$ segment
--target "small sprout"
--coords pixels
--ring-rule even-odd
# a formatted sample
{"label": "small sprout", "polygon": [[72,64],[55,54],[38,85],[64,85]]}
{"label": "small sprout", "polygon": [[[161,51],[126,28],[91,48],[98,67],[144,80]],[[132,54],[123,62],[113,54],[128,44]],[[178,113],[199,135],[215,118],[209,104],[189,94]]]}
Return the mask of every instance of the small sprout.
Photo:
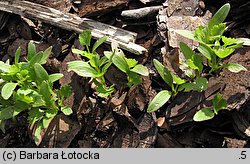
{"label": "small sprout", "polygon": [[[196,29],[195,32],[193,32],[185,30],[177,30],[176,32],[181,35],[192,40],[199,42],[199,46],[198,49],[201,54],[208,59],[208,65],[211,67],[210,74],[222,68],[227,68],[229,71],[234,72],[246,71],[246,68],[238,64],[236,67],[234,64],[232,66],[228,65],[224,65],[221,63],[222,59],[226,58],[234,52],[236,48],[239,48],[243,46],[241,45],[249,45],[250,40],[247,38],[240,38],[238,39],[225,37],[223,34],[226,28],[226,26],[223,22],[226,18],[229,12],[230,8],[230,4],[228,3],[224,5],[218,10],[210,21],[208,25],[209,26],[201,26]],[[181,44],[180,46],[185,56],[185,52],[189,51],[192,55],[192,52],[190,51]],[[198,65],[192,62],[188,65],[191,67],[191,65],[195,66],[200,71],[201,69],[201,65],[199,66],[200,68],[197,67]],[[199,64],[201,59],[197,59]],[[190,60],[193,61],[195,60]]]}
{"label": "small sprout", "polygon": [[212,101],[213,106],[209,108],[203,108],[201,109],[197,112],[196,113],[193,117],[193,120],[197,122],[204,121],[212,119],[215,115],[217,115],[219,111],[227,108],[227,101],[223,98],[221,94],[217,94]]}
{"label": "small sprout", "polygon": [[81,45],[86,47],[87,51],[85,51],[77,49],[72,49],[72,52],[81,55],[87,59],[87,61],[86,62],[82,61],[72,61],[67,63],[68,65],[68,71],[72,71],[83,77],[90,77],[94,79],[93,81],[97,87],[98,96],[103,97],[107,97],[111,95],[114,91],[114,85],[108,86],[107,87],[104,76],[112,62],[108,60],[106,56],[104,56],[100,57],[96,50],[107,38],[108,37],[104,36],[97,40],[94,44],[92,49],[90,49],[90,45],[91,39],[92,38],[91,31],[87,30],[84,30],[79,36],[79,40]]}
{"label": "small sprout", "polygon": [[147,67],[144,66],[140,64],[136,64],[139,63],[134,59],[126,58],[124,54],[120,48],[119,50],[116,44],[113,44],[111,45],[116,47],[112,47],[113,52],[108,51],[104,51],[104,54],[116,67],[127,75],[128,82],[128,86],[130,87],[139,85],[141,82],[141,77],[139,76],[148,76],[149,74]]}

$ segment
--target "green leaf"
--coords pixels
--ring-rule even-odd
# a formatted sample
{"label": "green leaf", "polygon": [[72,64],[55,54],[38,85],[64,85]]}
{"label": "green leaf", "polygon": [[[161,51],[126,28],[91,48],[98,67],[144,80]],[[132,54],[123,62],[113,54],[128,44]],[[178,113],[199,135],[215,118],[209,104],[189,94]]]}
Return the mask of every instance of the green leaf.
{"label": "green leaf", "polygon": [[46,106],[47,105],[51,104],[53,100],[52,101],[52,97],[51,95],[53,91],[52,90],[50,87],[50,86],[47,81],[43,81],[40,87],[39,93],[43,96],[44,101],[46,102]]}
{"label": "green leaf", "polygon": [[96,54],[90,53],[86,51],[83,51],[83,53],[79,55],[83,55],[81,56],[88,58],[90,60],[92,60],[95,56],[96,58]]}
{"label": "green leaf", "polygon": [[109,51],[105,51],[103,52],[106,57],[110,60],[113,58],[114,54],[113,52]]}
{"label": "green leaf", "polygon": [[45,111],[38,108],[32,108],[30,111],[29,109],[28,116],[29,114],[28,119],[30,124],[33,124],[39,120],[42,120],[40,119],[44,116],[45,112]]}
{"label": "green leaf", "polygon": [[107,57],[106,56],[102,56],[99,61],[99,67],[100,67],[110,62],[111,63]]}
{"label": "green leaf", "polygon": [[164,67],[158,60],[154,59],[153,62],[154,65],[160,75],[165,82],[173,89],[173,78],[171,74],[167,69],[167,68]]}
{"label": "green leaf", "polygon": [[63,106],[62,108],[61,106],[61,110],[65,115],[69,115],[73,113],[73,112],[71,108],[67,106]]}
{"label": "green leaf", "polygon": [[52,83],[62,78],[64,75],[60,73],[55,73],[50,75],[49,74],[49,79]]}
{"label": "green leaf", "polygon": [[110,86],[111,87],[106,87],[106,86],[99,83],[99,84],[96,90],[98,92],[98,96],[101,97],[107,97],[111,95],[114,91],[114,85]]}
{"label": "green leaf", "polygon": [[147,67],[144,66],[140,64],[137,65],[132,69],[130,71],[137,73],[144,76],[148,76],[149,74]]}
{"label": "green leaf", "polygon": [[0,72],[10,72],[10,68],[11,66],[10,65],[5,63],[1,61],[0,62]]}
{"label": "green leaf", "polygon": [[36,52],[37,54],[35,45],[31,40],[28,44],[28,53],[27,58],[29,62],[36,54]]}
{"label": "green leaf", "polygon": [[237,73],[241,71],[247,71],[247,69],[243,66],[239,64],[233,63],[229,63],[231,64],[227,64],[223,65],[223,67],[228,69],[228,70],[232,72]]}
{"label": "green leaf", "polygon": [[42,122],[40,121],[36,127],[34,134],[34,140],[37,146],[38,145],[41,143],[42,139],[41,133],[42,127]]}
{"label": "green leaf", "polygon": [[[45,129],[47,128],[54,117],[46,118],[46,117],[42,119],[42,126],[43,124],[42,128]],[[55,115],[54,114],[54,116],[55,116]]]}
{"label": "green leaf", "polygon": [[176,30],[174,31],[180,35],[182,35],[182,36],[192,40],[197,41],[197,39],[195,37],[195,33],[191,31],[187,30]]}
{"label": "green leaf", "polygon": [[107,37],[108,36],[104,36],[100,38],[94,43],[92,50],[92,53],[96,51],[96,50],[100,45],[106,41]]}
{"label": "green leaf", "polygon": [[203,108],[201,109],[197,112],[196,113],[193,118],[193,120],[197,122],[209,120],[213,118],[214,116],[214,115],[213,111],[209,108]]}
{"label": "green leaf", "polygon": [[209,42],[209,33],[207,27],[202,26],[198,26],[200,27],[196,28],[194,36],[199,43],[204,43],[208,44]]}
{"label": "green leaf", "polygon": [[29,61],[30,67],[33,67],[35,63],[40,63],[40,61],[41,61],[43,57],[43,53],[41,52],[38,53],[32,57]]}
{"label": "green leaf", "polygon": [[200,44],[198,48],[199,52],[204,55],[207,59],[211,61],[212,60],[213,50],[208,46],[204,44]]}
{"label": "green leaf", "polygon": [[136,86],[140,84],[141,82],[142,81],[140,76],[136,73],[131,71],[132,72],[129,72],[127,73],[128,77],[128,83],[127,83],[129,87],[132,87],[133,85],[137,85]]}
{"label": "green leaf", "polygon": [[234,38],[230,38],[229,36],[229,38],[224,36],[220,37],[222,38],[222,42],[223,42],[225,47],[233,44],[237,44],[238,40]]}
{"label": "green leaf", "polygon": [[130,68],[135,67],[138,62],[134,59],[132,59],[128,58],[130,59],[126,58],[125,59],[129,67]]}
{"label": "green leaf", "polygon": [[30,106],[28,104],[18,101],[16,101],[14,105],[14,108],[13,117],[17,116],[17,115],[23,111],[27,110],[27,108],[28,110]]}
{"label": "green leaf", "polygon": [[193,57],[193,62],[200,74],[202,73],[203,67],[203,58],[199,55],[195,54]]}
{"label": "green leaf", "polygon": [[5,120],[9,119],[13,117],[14,109],[14,107],[13,106],[9,106],[5,108],[4,107],[1,111],[0,109],[0,120]]}
{"label": "green leaf", "polygon": [[195,89],[193,90],[201,91],[199,92],[204,91],[208,88],[208,82],[206,78],[198,77],[197,77],[194,82],[195,86]]}
{"label": "green leaf", "polygon": [[110,66],[112,65],[112,62],[109,62],[107,63],[102,67],[101,72],[105,74]]}
{"label": "green leaf", "polygon": [[18,96],[20,94],[27,95],[35,91],[31,89],[27,89],[19,88],[17,91]]}
{"label": "green leaf", "polygon": [[34,65],[34,70],[37,78],[38,79],[36,80],[41,82],[45,80],[49,80],[49,76],[47,72],[41,65],[42,64],[36,63]]}
{"label": "green leaf", "polygon": [[42,57],[40,61],[38,62],[41,64],[45,64],[46,63],[48,58],[51,53],[52,49],[51,45],[50,47],[49,47],[42,53]]}
{"label": "green leaf", "polygon": [[216,94],[216,95],[213,100],[212,103],[213,103],[213,107],[215,114],[218,114],[218,111],[224,109],[226,109],[228,104],[227,105],[227,101],[223,98],[222,94]]}
{"label": "green leaf", "polygon": [[208,87],[208,82],[206,78],[197,77],[194,82],[186,83],[182,84],[179,88],[179,90],[183,90],[184,88],[184,92],[188,92],[192,90],[201,92],[202,91],[206,90]]}
{"label": "green leaf", "polygon": [[149,105],[147,109],[148,112],[153,112],[157,110],[163,106],[170,98],[171,96],[171,92],[170,92],[166,90],[163,90],[159,92],[153,99]]}
{"label": "green leaf", "polygon": [[126,60],[124,56],[120,54],[116,54],[112,57],[112,61],[115,66],[120,70],[125,73],[128,73],[130,70],[129,65],[128,65]]}
{"label": "green leaf", "polygon": [[79,36],[79,41],[82,46],[90,46],[91,38],[92,37],[91,32],[90,30],[84,30]]}
{"label": "green leaf", "polygon": [[224,23],[219,23],[221,24],[215,25],[213,26],[211,30],[210,28],[210,31],[211,37],[216,37],[210,41],[219,40],[220,40],[220,39],[223,34],[225,30],[226,26]]}
{"label": "green leaf", "polygon": [[185,44],[186,43],[180,42],[180,48],[184,56],[187,60],[190,59],[192,59],[192,57],[194,54],[194,53],[191,48],[187,47],[189,46]]}
{"label": "green leaf", "polygon": [[60,94],[65,98],[67,98],[71,96],[72,94],[72,87],[69,85],[64,85],[60,87]]}
{"label": "green leaf", "polygon": [[17,86],[19,84],[10,82],[5,84],[4,83],[4,87],[3,85],[1,92],[1,96],[4,97],[2,98],[6,100],[10,98],[13,93],[13,92]]}
{"label": "green leaf", "polygon": [[33,109],[35,107],[41,107],[46,105],[46,103],[43,98],[42,95],[38,94],[37,92],[33,92],[31,96],[33,97],[34,101],[32,104]]}
{"label": "green leaf", "polygon": [[79,76],[86,77],[91,77],[93,78],[98,77],[98,72],[91,67],[88,63],[89,62],[77,61],[72,61],[67,63],[68,65],[68,71],[73,71],[79,75]]}
{"label": "green leaf", "polygon": [[80,55],[83,55],[84,52],[87,52],[85,51],[74,48],[70,49],[72,50],[72,53]]}
{"label": "green leaf", "polygon": [[19,61],[21,53],[21,48],[20,47],[16,50],[15,55],[15,63],[16,65]]}
{"label": "green leaf", "polygon": [[198,70],[198,71],[200,75],[203,69],[203,61],[202,57],[196,54],[194,54],[193,58],[188,60],[187,62],[188,66],[192,69]]}
{"label": "green leaf", "polygon": [[0,128],[3,133],[5,133],[5,120],[0,120]]}
{"label": "green leaf", "polygon": [[182,79],[176,75],[172,73],[171,74],[173,78],[173,81],[178,85],[184,84],[186,81],[187,80]]}
{"label": "green leaf", "polygon": [[227,16],[229,12],[230,8],[230,4],[228,3],[224,5],[214,14],[214,15],[210,21],[208,25],[208,28],[211,29],[213,29],[211,28],[215,25],[219,25],[217,24],[223,23]]}
{"label": "green leaf", "polygon": [[222,59],[227,57],[233,53],[235,49],[229,48],[221,48],[219,49],[214,51],[217,56]]}

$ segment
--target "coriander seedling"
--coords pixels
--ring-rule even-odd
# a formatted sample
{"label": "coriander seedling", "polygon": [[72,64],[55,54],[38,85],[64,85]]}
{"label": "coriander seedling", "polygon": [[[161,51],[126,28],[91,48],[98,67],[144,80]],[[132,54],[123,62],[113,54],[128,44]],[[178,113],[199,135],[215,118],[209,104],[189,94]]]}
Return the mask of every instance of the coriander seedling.
{"label": "coriander seedling", "polygon": [[212,119],[215,115],[217,115],[220,110],[228,108],[227,107],[227,101],[223,98],[221,94],[217,94],[212,101],[212,107],[208,108],[203,108],[201,109],[197,112],[196,113],[193,118],[193,120],[199,122],[199,121],[203,121]]}
{"label": "coriander seedling", "polygon": [[202,91],[207,89],[208,85],[207,79],[198,76],[193,80],[195,81],[188,81],[184,79],[182,79],[176,75],[172,73],[157,60],[155,59],[154,58],[153,62],[156,69],[160,75],[163,80],[170,86],[171,90],[172,91],[164,90],[162,91],[157,94],[149,105],[147,111],[149,112],[153,112],[157,110],[161,107],[171,98],[173,99],[180,91],[188,92],[192,90],[198,91]]}
{"label": "coriander seedling", "polygon": [[[37,52],[34,44],[31,41],[28,45],[28,52],[26,62],[19,62],[20,54],[20,48],[16,50],[15,59],[15,63],[11,65],[9,62],[3,63],[5,62],[0,61],[0,77],[1,81],[0,86],[1,93],[0,100],[0,126],[2,131],[5,131],[5,124],[6,120],[10,119],[15,117],[22,112],[27,111],[28,113],[28,120],[30,124],[37,124],[35,127],[35,132],[34,139],[37,146],[41,141],[41,130],[46,129],[53,118],[57,115],[58,111],[62,111],[66,116],[72,113],[72,109],[66,106],[62,103],[64,99],[71,95],[70,86],[61,86],[58,92],[53,90],[53,83],[63,77],[63,75],[59,73],[49,75],[42,65],[45,64],[47,59],[51,53],[51,46],[43,52]],[[66,92],[65,93],[65,88],[68,88]]]}
{"label": "coriander seedling", "polygon": [[116,67],[127,75],[128,83],[127,83],[129,87],[136,86],[140,84],[141,82],[141,75],[143,76],[147,76],[149,75],[147,67],[143,66],[142,64],[138,64],[138,63],[135,59],[127,58],[125,56],[122,50],[116,47],[118,46],[113,43],[111,44],[113,51],[104,51],[104,55],[109,59],[109,61],[113,63]]}
{"label": "coriander seedling", "polygon": [[106,84],[104,76],[107,71],[109,67],[112,63],[110,62],[106,56],[104,56],[100,57],[100,56],[96,51],[96,50],[107,38],[108,37],[104,36],[97,40],[94,44],[92,48],[93,49],[90,49],[90,45],[91,39],[92,38],[91,31],[87,30],[84,30],[79,36],[79,41],[81,45],[86,47],[86,51],[81,50],[77,49],[72,49],[72,53],[78,54],[86,58],[87,61],[81,61],[83,60],[77,61],[72,61],[67,63],[68,65],[68,71],[73,71],[80,76],[85,77],[90,77],[94,80],[93,81],[97,87],[98,96],[103,97],[107,97],[113,93],[114,91],[114,85],[112,85],[108,87]]}
{"label": "coriander seedling", "polygon": [[199,42],[199,46],[198,49],[201,54],[205,57],[206,57],[208,61],[208,65],[209,65],[211,69],[209,73],[213,73],[222,68],[227,68],[229,71],[234,72],[246,71],[246,68],[239,64],[234,63],[226,64],[221,64],[222,59],[226,58],[227,57],[232,54],[235,50],[236,49],[240,47],[244,44],[247,43],[249,44],[249,39],[241,39],[229,38],[225,36],[223,36],[223,34],[226,28],[226,24],[222,22],[226,19],[230,9],[230,4],[228,3],[224,5],[215,13],[215,14],[207,26],[201,26],[196,29],[195,32],[193,32],[185,30],[177,30],[176,32],[181,35],[192,40]]}

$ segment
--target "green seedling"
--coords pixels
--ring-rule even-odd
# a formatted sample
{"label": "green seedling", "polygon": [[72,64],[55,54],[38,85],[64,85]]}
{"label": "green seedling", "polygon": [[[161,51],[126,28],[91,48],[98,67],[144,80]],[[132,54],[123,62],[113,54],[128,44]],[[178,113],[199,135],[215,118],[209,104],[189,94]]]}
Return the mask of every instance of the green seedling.
{"label": "green seedling", "polygon": [[69,86],[61,86],[61,88],[57,90],[53,90],[53,83],[63,77],[63,75],[59,73],[49,75],[42,65],[45,64],[47,59],[51,53],[51,46],[43,52],[37,52],[34,44],[31,41],[28,45],[28,51],[27,58],[25,62],[19,62],[20,54],[20,48],[17,49],[15,56],[15,63],[11,65],[9,62],[3,63],[5,62],[0,61],[0,81],[1,79],[0,88],[1,92],[0,101],[0,126],[2,131],[5,132],[5,124],[6,120],[15,118],[19,113],[26,111],[28,112],[28,120],[30,124],[36,124],[35,128],[35,132],[34,139],[36,144],[39,144],[41,141],[41,130],[46,129],[53,118],[57,115],[58,111],[62,111],[66,116],[72,113],[72,109],[68,107],[63,104],[63,100],[71,95],[71,91]]}
{"label": "green seedling", "polygon": [[135,59],[127,58],[125,56],[122,50],[117,48],[117,46],[115,46],[115,43],[112,43],[112,47],[113,51],[104,51],[104,55],[109,59],[109,61],[113,63],[116,67],[127,75],[128,83],[127,83],[129,87],[136,86],[140,84],[141,82],[141,75],[143,76],[147,76],[149,75],[147,67],[143,66],[142,64],[138,64],[138,63]]}
{"label": "green seedling", "polygon": [[90,47],[91,37],[92,39],[91,31],[87,30],[84,30],[79,36],[79,41],[81,45],[86,47],[86,51],[81,50],[77,49],[72,49],[72,53],[78,54],[86,58],[87,61],[76,61],[68,62],[68,69],[69,71],[73,71],[79,75],[79,76],[86,77],[90,77],[94,80],[93,81],[97,87],[98,96],[103,97],[107,97],[113,93],[114,89],[114,85],[112,85],[108,87],[106,84],[104,76],[112,62],[110,62],[108,58],[105,56],[100,57],[100,56],[96,51],[96,50],[107,38],[108,37],[104,36],[97,40],[94,44],[91,50],[90,51]]}
{"label": "green seedling", "polygon": [[212,18],[207,26],[201,26],[196,29],[195,32],[190,31],[186,30],[177,30],[176,32],[181,35],[192,40],[199,42],[199,46],[198,49],[201,54],[205,57],[206,57],[208,61],[208,65],[211,67],[210,74],[222,68],[227,68],[229,71],[234,72],[246,71],[246,68],[239,64],[234,63],[228,64],[221,64],[222,59],[226,58],[227,57],[232,54],[235,50],[236,49],[240,47],[244,44],[246,45],[249,44],[249,39],[239,39],[231,38],[224,36],[223,35],[224,32],[226,28],[226,24],[222,22],[226,19],[230,9],[230,5],[231,4],[227,3],[220,8]]}
{"label": "green seedling", "polygon": [[[174,98],[180,91],[188,92],[192,90],[197,91],[201,91],[206,90],[208,86],[208,80],[199,76],[198,76],[191,82],[188,81],[184,79],[182,79],[176,75],[172,73],[157,60],[155,59],[154,58],[153,62],[156,69],[160,75],[163,80],[168,84],[172,91],[164,90],[158,93],[149,105],[147,111],[149,112],[153,112],[157,110],[165,104],[170,98]],[[194,70],[198,69],[199,72],[199,68],[196,68],[196,66]],[[194,67],[193,65],[192,63],[192,67]],[[191,59],[191,54],[190,57]]]}
{"label": "green seedling", "polygon": [[201,76],[203,69],[203,60],[202,56],[199,55],[193,52],[191,48],[187,47],[189,46],[182,42],[180,42],[180,48],[184,56],[186,61],[181,63],[181,65],[185,65],[186,69],[185,74],[191,78],[192,79],[194,79],[196,77],[201,77]]}
{"label": "green seedling", "polygon": [[217,115],[220,110],[228,108],[227,107],[227,101],[223,98],[221,94],[217,94],[212,101],[212,107],[208,108],[203,108],[201,109],[197,112],[196,113],[193,118],[193,120],[198,122],[212,119],[215,115]]}

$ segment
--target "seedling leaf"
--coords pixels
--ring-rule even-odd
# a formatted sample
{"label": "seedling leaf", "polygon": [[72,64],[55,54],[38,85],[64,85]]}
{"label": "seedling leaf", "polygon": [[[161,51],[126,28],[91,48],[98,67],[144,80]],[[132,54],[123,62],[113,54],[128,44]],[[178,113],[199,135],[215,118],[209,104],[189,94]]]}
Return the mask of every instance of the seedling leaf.
{"label": "seedling leaf", "polygon": [[221,48],[216,51],[215,49],[215,54],[220,58],[222,59],[225,58],[233,53],[235,49],[229,48]]}
{"label": "seedling leaf", "polygon": [[129,65],[128,65],[126,60],[124,56],[120,54],[114,54],[113,58],[112,56],[112,61],[115,66],[122,71],[122,72],[127,73],[130,71]]}
{"label": "seedling leaf", "polygon": [[215,114],[218,114],[218,111],[224,109],[228,108],[227,107],[227,101],[224,99],[223,98],[221,94],[217,94],[214,98],[212,102],[213,103],[213,107]]}
{"label": "seedling leaf", "polygon": [[210,21],[208,25],[208,28],[211,29],[213,29],[211,28],[215,25],[219,25],[217,24],[223,23],[227,16],[229,12],[230,8],[230,4],[228,3],[224,5],[214,14],[214,15]]}
{"label": "seedling leaf", "polygon": [[49,80],[49,76],[47,72],[41,65],[42,64],[36,63],[34,65],[34,69],[37,79],[37,80],[41,82],[45,80]]}
{"label": "seedling leaf", "polygon": [[6,100],[10,98],[13,93],[13,92],[17,86],[19,84],[10,82],[5,84],[4,83],[4,87],[3,85],[1,92],[1,96],[4,97],[2,98]]}
{"label": "seedling leaf", "polygon": [[84,30],[79,36],[79,41],[82,46],[90,46],[91,38],[92,37],[91,32],[90,30]]}
{"label": "seedling leaf", "polygon": [[61,110],[65,115],[69,115],[73,113],[72,109],[70,107],[66,106],[62,106],[61,109]]}
{"label": "seedling leaf", "polygon": [[72,61],[67,63],[68,65],[68,71],[73,71],[79,75],[80,76],[86,77],[90,77],[94,78],[98,76],[98,72],[91,67],[88,63],[89,62],[77,61]]}
{"label": "seedling leaf", "polygon": [[158,60],[154,59],[153,62],[155,67],[162,78],[173,90],[173,78],[171,74],[167,69],[167,68],[164,67]]}
{"label": "seedling leaf", "polygon": [[42,57],[39,63],[41,64],[45,64],[46,63],[48,58],[51,53],[52,49],[51,45],[50,47],[49,47],[43,52]]}
{"label": "seedling leaf", "polygon": [[147,109],[148,112],[153,112],[157,110],[163,106],[170,98],[171,96],[171,92],[170,92],[166,90],[163,90],[159,92],[153,99],[149,105]]}
{"label": "seedling leaf", "polygon": [[203,108],[201,109],[197,112],[195,114],[193,118],[194,121],[198,122],[212,119],[214,116],[214,115],[213,111],[209,108]]}
{"label": "seedling leaf", "polygon": [[0,62],[0,72],[7,72],[11,71],[9,70],[11,66],[10,65],[5,63],[1,61]]}
{"label": "seedling leaf", "polygon": [[147,67],[144,66],[140,64],[137,65],[132,69],[130,71],[137,73],[144,76],[148,76],[149,74]]}
{"label": "seedling leaf", "polygon": [[27,58],[29,62],[36,54],[36,52],[37,54],[35,45],[31,40],[28,44],[28,53]]}
{"label": "seedling leaf", "polygon": [[243,66],[239,64],[233,63],[229,63],[231,64],[227,64],[223,65],[223,67],[228,69],[228,70],[232,72],[237,73],[241,71],[247,71],[247,69]]}
{"label": "seedling leaf", "polygon": [[182,36],[192,40],[197,41],[197,39],[195,37],[195,33],[191,31],[187,30],[175,30],[176,33]]}
{"label": "seedling leaf", "polygon": [[52,83],[62,78],[64,75],[60,73],[55,73],[50,75],[49,74],[49,79]]}
{"label": "seedling leaf", "polygon": [[13,117],[14,109],[14,107],[13,106],[9,106],[9,107],[1,109],[0,112],[0,120],[5,120],[9,119]]}
{"label": "seedling leaf", "polygon": [[104,36],[100,38],[94,43],[92,50],[92,53],[94,53],[99,46],[106,41],[107,37],[108,36]]}
{"label": "seedling leaf", "polygon": [[16,65],[19,61],[21,53],[21,51],[20,47],[16,50],[15,55],[15,63]]}

